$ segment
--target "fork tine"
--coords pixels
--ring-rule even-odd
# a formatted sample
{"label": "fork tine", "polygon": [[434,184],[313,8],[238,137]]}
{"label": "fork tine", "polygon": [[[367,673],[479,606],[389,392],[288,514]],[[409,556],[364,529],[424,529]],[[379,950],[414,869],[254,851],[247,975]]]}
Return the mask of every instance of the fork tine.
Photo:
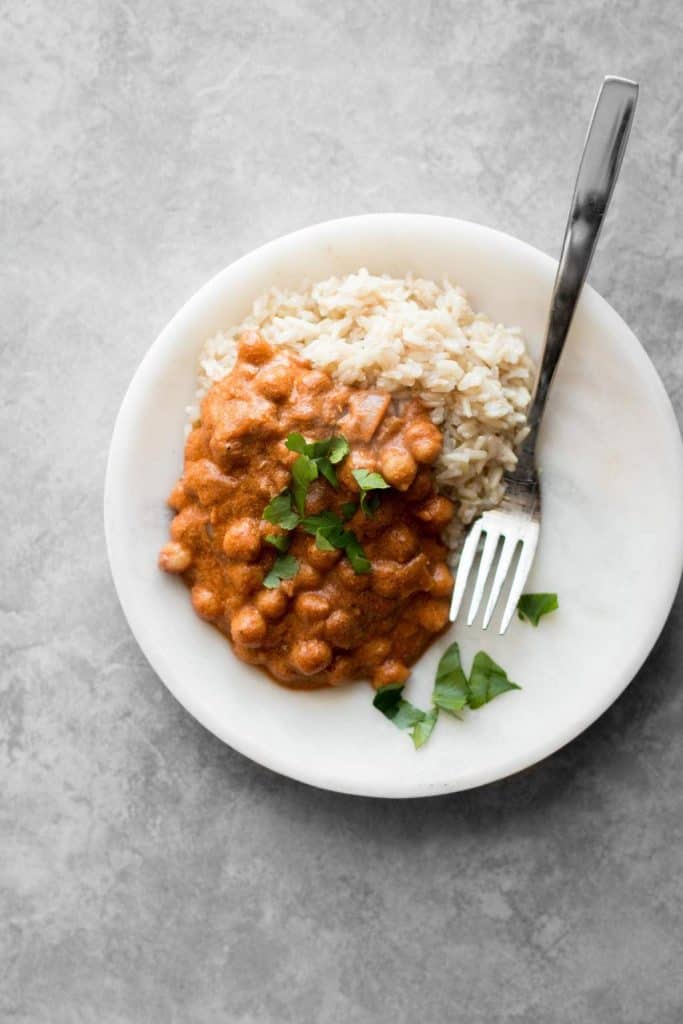
{"label": "fork tine", "polygon": [[518,532],[514,531],[506,534],[488,601],[483,620],[483,628],[487,629],[499,598],[503,585],[511,564],[516,549],[520,539]]}
{"label": "fork tine", "polygon": [[539,528],[537,523],[531,522],[525,528],[524,535],[522,539],[522,548],[500,628],[500,635],[505,633],[509,625],[526,582],[534,557],[539,535]]}
{"label": "fork tine", "polygon": [[501,536],[500,531],[494,530],[486,530],[486,538],[481,556],[473,593],[467,619],[467,625],[471,626],[477,614],[491,567]]}
{"label": "fork tine", "polygon": [[466,588],[468,578],[476,553],[483,526],[480,518],[471,528],[462,549],[456,571],[456,577],[449,616],[451,621],[455,620],[458,614]]}

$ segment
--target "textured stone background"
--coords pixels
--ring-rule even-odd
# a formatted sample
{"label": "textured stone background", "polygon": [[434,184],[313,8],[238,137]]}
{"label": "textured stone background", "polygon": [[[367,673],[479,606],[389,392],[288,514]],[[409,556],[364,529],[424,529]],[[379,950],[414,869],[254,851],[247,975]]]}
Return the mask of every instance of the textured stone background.
{"label": "textured stone background", "polygon": [[683,414],[682,17],[678,0],[603,3],[530,0],[337,2],[22,2],[2,6],[3,339],[1,424],[4,581],[1,604],[0,1020],[25,1024],[215,1022],[398,1022],[678,1024],[682,1018],[683,618],[682,597],[646,666],[621,700],[578,741],[535,769],[480,791],[418,803],[372,801],[326,794],[274,776],[227,749],[189,718],[149,669],[126,627],[110,581],[103,548],[101,498],[106,451],[118,403],[145,349],[184,299],[217,269],[266,239],[314,221],[366,210],[446,212],[495,225],[557,255],[578,153],[602,73],[623,73],[643,83],[637,124],[592,280],[638,332]]}

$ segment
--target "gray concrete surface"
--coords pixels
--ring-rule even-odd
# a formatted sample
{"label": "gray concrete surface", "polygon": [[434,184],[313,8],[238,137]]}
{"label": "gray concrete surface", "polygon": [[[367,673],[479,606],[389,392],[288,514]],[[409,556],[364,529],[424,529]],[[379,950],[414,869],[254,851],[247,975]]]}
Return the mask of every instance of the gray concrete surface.
{"label": "gray concrete surface", "polygon": [[2,7],[2,393],[1,810],[0,1020],[20,1024],[229,1022],[392,1022],[676,1024],[683,1018],[682,925],[683,811],[682,597],[647,664],[623,698],[578,741],[535,769],[480,791],[426,802],[378,802],[326,794],[274,776],[221,745],[180,708],[148,667],[126,627],[109,579],[102,537],[101,492],[107,446],[120,396],[147,346],[184,299],[217,269],[266,239],[317,220],[364,210],[448,212],[501,227],[556,255],[586,120],[602,73],[627,73],[643,83],[636,128],[592,280],[638,332],[683,413],[682,16],[677,0],[617,2],[338,2],[30,2]]}

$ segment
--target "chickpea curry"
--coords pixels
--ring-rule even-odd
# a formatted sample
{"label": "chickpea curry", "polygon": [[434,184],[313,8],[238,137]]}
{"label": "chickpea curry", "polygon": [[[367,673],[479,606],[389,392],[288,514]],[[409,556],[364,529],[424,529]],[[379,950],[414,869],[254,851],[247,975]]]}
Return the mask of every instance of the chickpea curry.
{"label": "chickpea curry", "polygon": [[388,393],[343,385],[283,348],[275,348],[255,331],[241,336],[235,368],[205,394],[199,420],[186,441],[184,471],[167,501],[175,514],[170,530],[172,540],[160,552],[159,566],[181,576],[190,588],[194,610],[231,639],[237,657],[264,668],[279,682],[295,688],[314,688],[370,677],[376,687],[405,682],[411,666],[446,624],[453,581],[441,533],[453,516],[453,504],[435,491],[431,466],[441,450],[442,436],[419,400],[399,406]]}

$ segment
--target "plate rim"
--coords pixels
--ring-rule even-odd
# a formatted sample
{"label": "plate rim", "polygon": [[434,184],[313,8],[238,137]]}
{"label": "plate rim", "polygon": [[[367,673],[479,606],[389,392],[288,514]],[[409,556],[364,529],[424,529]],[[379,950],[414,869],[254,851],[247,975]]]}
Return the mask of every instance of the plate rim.
{"label": "plate rim", "polygon": [[[146,377],[155,363],[156,355],[181,322],[203,303],[205,297],[224,275],[261,258],[270,250],[296,242],[323,230],[333,230],[341,224],[379,222],[446,222],[450,228],[492,237],[521,248],[554,271],[558,262],[534,246],[510,234],[477,222],[451,217],[430,214],[389,212],[355,215],[318,222],[273,239],[237,258],[214,274],[189,297],[162,329],[144,354],[126,388],[114,424],[107,457],[103,494],[105,541],[110,573],[123,614],[136,642],[159,679],[186,711],[217,738],[256,763],[276,773],[317,788],[346,794],[377,798],[403,799],[435,796],[465,791],[503,779],[533,766],[564,747],[599,719],[631,683],[651,652],[665,625],[675,599],[683,569],[683,530],[678,537],[678,551],[671,551],[670,574],[661,589],[658,609],[650,618],[650,626],[630,664],[616,679],[609,691],[587,713],[578,716],[564,732],[555,731],[551,739],[542,739],[526,748],[523,760],[516,753],[490,771],[480,769],[451,782],[433,783],[397,778],[392,786],[374,784],[370,777],[365,784],[354,784],[337,777],[316,777],[292,764],[290,759],[277,752],[262,749],[256,740],[242,733],[233,734],[197,699],[180,684],[162,652],[149,649],[142,622],[134,621],[126,602],[127,585],[120,560],[117,556],[111,496],[118,467],[125,455],[120,444],[124,429]],[[620,335],[626,337],[641,359],[662,400],[662,409],[671,429],[673,444],[678,436],[678,501],[683,515],[683,442],[675,412],[665,387],[645,348],[617,311],[590,285],[586,283],[581,299],[613,322]]]}

